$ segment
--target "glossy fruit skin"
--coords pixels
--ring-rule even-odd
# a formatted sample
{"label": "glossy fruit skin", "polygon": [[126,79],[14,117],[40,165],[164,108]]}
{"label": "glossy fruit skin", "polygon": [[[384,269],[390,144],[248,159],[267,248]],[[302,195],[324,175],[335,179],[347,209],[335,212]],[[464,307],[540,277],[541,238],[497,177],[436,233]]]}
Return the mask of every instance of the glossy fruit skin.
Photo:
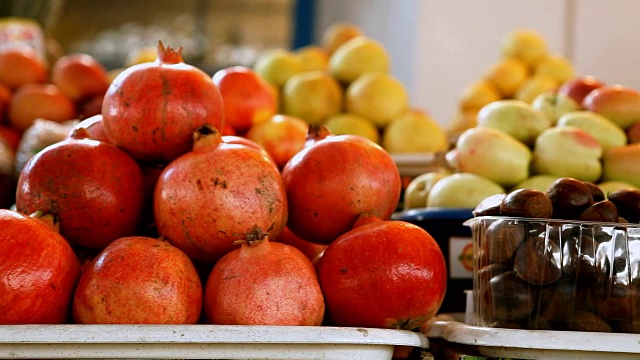
{"label": "glossy fruit skin", "polygon": [[435,240],[422,228],[406,222],[386,220],[388,221],[375,221],[355,228],[334,241],[325,251],[318,264],[319,278],[324,294],[331,325],[342,326],[375,327],[412,330],[425,323],[437,313],[444,298],[447,282],[447,275],[444,257]]}
{"label": "glossy fruit skin", "polygon": [[73,313],[75,322],[82,324],[195,324],[199,320],[202,306],[202,286],[194,265],[183,252],[166,242],[148,237],[133,236],[118,239],[113,242],[98,255],[84,271],[78,283],[73,302]]}
{"label": "glossy fruit skin", "polygon": [[282,170],[282,177],[286,188],[289,207],[289,221],[287,225],[295,234],[309,241],[322,244],[329,244],[338,237],[351,229],[360,213],[368,213],[387,220],[397,208],[401,190],[401,181],[398,169],[389,154],[378,145],[363,137],[352,135],[329,135],[322,139],[306,146],[289,161]]}
{"label": "glossy fruit skin", "polygon": [[117,238],[133,235],[139,220],[143,202],[143,177],[139,166],[129,155],[111,144],[85,138],[81,139],[71,138],[47,147],[31,158],[20,173],[16,194],[16,205],[19,212],[30,214],[39,210],[57,215],[60,222],[60,233],[72,244],[90,248],[101,249]]}
{"label": "glossy fruit skin", "polygon": [[0,270],[0,324],[59,324],[66,323],[73,293],[80,271],[80,265],[70,245],[51,227],[37,219],[10,210],[0,209]]}
{"label": "glossy fruit skin", "polygon": [[225,122],[229,124],[236,132],[242,134],[249,130],[254,124],[258,124],[267,120],[277,112],[277,104],[276,97],[269,84],[252,69],[244,66],[231,66],[220,70],[215,73],[212,78],[213,82],[218,86],[224,102]]}
{"label": "glossy fruit skin", "polygon": [[204,307],[205,321],[210,324],[235,325],[287,325],[316,326],[322,323],[325,307],[322,293],[312,263],[298,250],[292,246],[267,240],[257,245],[249,245],[245,243],[219,260],[213,268],[206,283]]}
{"label": "glossy fruit skin", "polygon": [[154,211],[156,224],[159,234],[165,237],[173,244],[187,253],[194,261],[211,265],[222,256],[235,248],[234,241],[244,239],[246,232],[257,226],[271,237],[277,237],[284,229],[287,219],[287,205],[285,189],[278,171],[271,161],[261,151],[244,145],[223,143],[220,134],[215,128],[205,126],[198,130],[203,132],[201,137],[195,141],[194,150],[180,157],[169,164],[159,177],[154,193]]}
{"label": "glossy fruit skin", "polygon": [[193,145],[192,138],[194,130],[201,125],[209,124],[222,129],[224,118],[222,98],[218,89],[209,75],[201,70],[182,61],[181,51],[162,47],[155,62],[138,64],[128,68],[118,75],[110,85],[105,95],[102,107],[104,127],[110,142],[126,151],[138,161],[167,163],[190,150]]}

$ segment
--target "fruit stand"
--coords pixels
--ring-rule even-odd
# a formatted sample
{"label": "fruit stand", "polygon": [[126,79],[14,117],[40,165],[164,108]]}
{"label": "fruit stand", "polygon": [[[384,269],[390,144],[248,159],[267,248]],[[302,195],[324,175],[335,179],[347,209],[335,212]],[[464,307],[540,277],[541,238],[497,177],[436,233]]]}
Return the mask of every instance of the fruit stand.
{"label": "fruit stand", "polygon": [[319,42],[295,49],[271,48],[256,52],[250,64],[226,63],[212,71],[188,62],[189,48],[159,39],[127,55],[125,62],[108,67],[92,54],[57,52],[38,23],[22,18],[2,18],[0,30],[12,42],[0,45],[0,358],[403,359],[543,358],[626,358],[640,352],[634,337],[640,332],[640,191],[640,92],[628,86],[608,84],[592,75],[580,75],[566,58],[551,51],[539,32],[516,28],[503,37],[497,63],[462,90],[452,126],[444,128],[426,110],[411,103],[408,88],[391,73],[389,50],[354,24],[338,22],[325,29]]}

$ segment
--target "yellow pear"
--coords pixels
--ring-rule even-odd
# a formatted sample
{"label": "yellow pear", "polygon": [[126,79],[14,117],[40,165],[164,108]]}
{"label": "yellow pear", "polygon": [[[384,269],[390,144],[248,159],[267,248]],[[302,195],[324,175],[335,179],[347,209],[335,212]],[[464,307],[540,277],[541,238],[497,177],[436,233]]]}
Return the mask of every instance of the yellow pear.
{"label": "yellow pear", "polygon": [[299,60],[301,64],[304,71],[323,70],[327,70],[328,68],[329,55],[325,49],[319,46],[315,45],[309,45],[295,50],[294,54]]}
{"label": "yellow pear", "polygon": [[529,76],[529,70],[527,64],[521,60],[514,58],[503,58],[503,59],[491,67],[489,69],[485,75],[485,78],[495,86],[503,98],[511,98],[527,79]]}
{"label": "yellow pear", "polygon": [[283,86],[286,81],[293,75],[303,71],[302,65],[297,57],[290,51],[282,49],[272,49],[261,54],[256,61],[253,68],[256,73],[257,73],[268,82],[278,87]]}
{"label": "yellow pear", "polygon": [[129,67],[138,64],[155,61],[157,58],[157,51],[158,53],[157,47],[153,46],[148,46],[146,47],[137,48],[128,53],[125,59],[124,67]]}
{"label": "yellow pear", "polygon": [[502,40],[500,51],[502,56],[506,58],[513,57],[521,60],[531,68],[534,68],[537,63],[545,56],[548,54],[548,47],[545,40],[536,30],[530,29],[515,29],[507,34]]}
{"label": "yellow pear", "polygon": [[423,111],[417,110],[409,110],[400,116],[395,118],[384,128],[382,140],[382,146],[390,153],[409,153],[438,152],[447,150],[449,144],[447,136],[443,128]]}
{"label": "yellow pear", "polygon": [[388,72],[390,67],[390,61],[388,53],[382,44],[371,38],[364,36],[359,36],[349,40],[338,48],[329,58],[329,71],[337,80],[344,84],[348,84],[364,74],[370,72]]}
{"label": "yellow pear", "polygon": [[339,83],[325,71],[308,71],[293,75],[285,84],[282,90],[282,97],[283,113],[300,118],[311,124],[318,124],[323,122],[328,117],[342,111],[343,105],[343,91]]}
{"label": "yellow pear", "polygon": [[461,110],[466,111],[477,111],[489,103],[500,100],[501,96],[496,86],[491,82],[484,79],[480,79],[468,84],[463,90],[459,101]]}
{"label": "yellow pear", "polygon": [[576,76],[573,64],[565,57],[561,55],[553,54],[555,55],[549,55],[543,58],[535,67],[535,75],[546,75],[556,80],[560,84],[572,79]]}
{"label": "yellow pear", "polygon": [[389,121],[405,112],[408,108],[409,101],[407,92],[403,84],[391,75],[383,72],[371,72],[361,76],[350,84],[346,91],[346,111],[366,117],[371,120],[377,127],[382,128],[387,125]]}
{"label": "yellow pear", "polygon": [[363,35],[362,30],[357,26],[351,23],[343,22],[337,22],[332,24],[324,31],[321,42],[323,48],[330,54],[331,54],[339,47],[347,41],[357,36]]}
{"label": "yellow pear", "polygon": [[525,102],[531,105],[537,96],[547,92],[556,90],[558,88],[559,84],[555,79],[549,76],[545,75],[536,75],[531,77],[520,87],[516,93],[514,98]]}
{"label": "yellow pear", "polygon": [[371,121],[366,118],[359,115],[348,113],[341,113],[330,116],[325,122],[324,125],[333,135],[358,135],[369,139],[378,144],[380,135],[379,130]]}

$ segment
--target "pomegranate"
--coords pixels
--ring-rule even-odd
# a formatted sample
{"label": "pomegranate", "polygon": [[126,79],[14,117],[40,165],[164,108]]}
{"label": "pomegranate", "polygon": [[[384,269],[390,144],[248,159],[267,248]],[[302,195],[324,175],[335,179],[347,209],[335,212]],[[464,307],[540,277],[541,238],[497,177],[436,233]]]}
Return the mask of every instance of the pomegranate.
{"label": "pomegranate", "polygon": [[233,144],[243,145],[247,146],[252,147],[258,150],[273,163],[273,164],[280,172],[280,169],[273,158],[271,156],[263,147],[254,141],[242,136],[234,135],[225,135],[223,133],[222,139],[224,143]]}
{"label": "pomegranate", "polygon": [[398,169],[390,155],[381,147],[367,138],[354,135],[332,135],[323,125],[310,125],[307,143],[303,149],[291,158],[282,171],[282,176],[287,192],[289,211],[289,229],[305,240],[328,245],[335,239],[352,228],[359,214],[368,213],[386,220],[392,215],[398,205],[401,189],[401,181]]}
{"label": "pomegranate", "polygon": [[322,325],[325,305],[314,267],[304,254],[291,245],[268,241],[268,237],[257,228],[247,233],[245,240],[239,240],[241,246],[222,257],[214,266],[205,285],[204,302],[205,322],[212,324],[235,325],[298,325],[307,326]]}
{"label": "pomegranate", "polygon": [[[54,218],[51,214],[27,216],[10,210],[0,209],[0,271],[0,324],[59,324],[67,322],[72,295],[80,270],[80,265],[70,245],[54,228]],[[42,221],[35,217],[41,217]]]}
{"label": "pomegranate", "polygon": [[205,125],[194,131],[194,149],[170,163],[161,174],[156,185],[154,197],[154,210],[156,226],[160,235],[164,236],[173,244],[184,251],[195,261],[211,264],[234,248],[234,241],[244,239],[245,233],[256,226],[267,233],[271,237],[276,238],[286,225],[287,217],[286,193],[279,173],[270,160],[260,151],[245,145],[223,143],[221,133],[213,126]]}
{"label": "pomegranate", "polygon": [[318,263],[318,274],[332,325],[389,328],[411,330],[418,328],[434,316],[440,308],[446,291],[447,279],[446,267],[444,257],[437,243],[428,232],[418,226],[402,221],[383,220],[365,214],[362,221],[358,221],[352,230],[339,237],[326,249]]}
{"label": "pomegranate", "polygon": [[25,84],[36,83],[42,83],[46,81],[48,69],[46,63],[41,59],[36,50],[29,46],[22,46],[5,49],[0,52],[0,82],[10,88],[15,89]]}
{"label": "pomegranate", "polygon": [[137,236],[116,239],[100,253],[83,272],[78,283],[73,300],[73,314],[75,322],[85,324],[193,324],[199,321],[202,305],[202,286],[194,265],[184,253],[167,242],[152,238]]}
{"label": "pomegranate", "polygon": [[277,99],[270,85],[252,69],[244,66],[231,66],[218,70],[212,77],[213,82],[218,86],[224,102],[225,122],[229,124],[236,132],[242,134],[249,130],[253,126],[265,122],[277,112]]}
{"label": "pomegranate", "polygon": [[283,231],[274,241],[290,245],[295,247],[308,257],[307,258],[313,262],[327,247],[327,245],[313,243],[301,238],[296,235],[286,226]]}
{"label": "pomegranate", "polygon": [[76,129],[81,128],[86,129],[91,139],[100,141],[109,142],[104,131],[103,118],[101,114],[97,114],[81,121],[76,124],[69,133],[69,138],[73,135]]}
{"label": "pomegranate", "polygon": [[28,214],[39,210],[52,213],[60,219],[60,233],[72,244],[85,247],[101,249],[117,238],[134,234],[141,212],[143,201],[143,178],[140,168],[133,158],[118,148],[108,143],[89,139],[86,129],[80,128],[70,138],[47,147],[31,158],[22,170],[19,176],[16,194],[16,207],[19,212]]}
{"label": "pomegranate", "polygon": [[145,162],[168,162],[189,151],[192,146],[192,136],[195,128],[208,123],[220,129],[224,122],[224,115],[222,99],[220,92],[209,75],[197,68],[183,62],[181,47],[175,50],[170,47],[165,48],[159,41],[157,61],[134,65],[121,72],[110,85],[104,97],[102,108],[103,121],[106,133],[112,143],[128,152],[137,160]]}

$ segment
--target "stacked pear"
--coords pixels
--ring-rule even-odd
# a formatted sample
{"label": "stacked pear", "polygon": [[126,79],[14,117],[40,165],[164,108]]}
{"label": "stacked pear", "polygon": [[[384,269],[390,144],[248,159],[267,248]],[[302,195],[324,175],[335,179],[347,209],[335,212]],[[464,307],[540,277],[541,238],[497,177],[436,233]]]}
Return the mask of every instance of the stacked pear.
{"label": "stacked pear", "polygon": [[390,56],[382,44],[366,34],[358,27],[349,23],[334,23],[325,30],[321,42],[293,50],[276,49],[264,52],[255,63],[254,70],[276,89],[279,100],[279,113],[300,118],[309,124],[324,124],[334,135],[350,134],[363,136],[377,143],[390,153],[425,153],[442,152],[448,149],[449,143],[444,129],[423,109],[412,107],[404,84],[391,74]]}

